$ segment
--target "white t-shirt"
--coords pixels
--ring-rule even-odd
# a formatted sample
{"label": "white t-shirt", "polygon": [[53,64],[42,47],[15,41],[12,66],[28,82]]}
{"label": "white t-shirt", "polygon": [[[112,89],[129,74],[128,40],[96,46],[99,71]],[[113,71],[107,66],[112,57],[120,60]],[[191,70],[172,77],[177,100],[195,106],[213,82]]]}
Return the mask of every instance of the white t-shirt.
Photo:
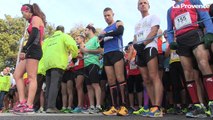
{"label": "white t-shirt", "polygon": [[[143,18],[136,24],[135,29],[135,34],[137,41],[137,42],[141,43],[140,42],[146,41],[145,40],[151,31],[151,28],[157,25],[161,26],[160,25],[160,19],[155,15],[149,15]],[[147,44],[145,48],[151,47],[155,47],[157,50],[157,36],[153,41],[148,44]]]}

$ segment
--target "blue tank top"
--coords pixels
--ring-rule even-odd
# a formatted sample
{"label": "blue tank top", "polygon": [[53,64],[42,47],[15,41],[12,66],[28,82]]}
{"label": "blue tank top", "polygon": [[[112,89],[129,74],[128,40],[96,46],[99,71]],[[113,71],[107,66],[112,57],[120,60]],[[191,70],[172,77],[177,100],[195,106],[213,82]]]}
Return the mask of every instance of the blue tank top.
{"label": "blue tank top", "polygon": [[[118,35],[120,36],[113,36],[113,38],[104,42],[104,54],[109,53],[107,52],[118,51],[123,51],[123,42],[122,35]],[[114,31],[117,29],[116,26],[116,22],[110,26],[106,27],[104,30],[105,32]]]}

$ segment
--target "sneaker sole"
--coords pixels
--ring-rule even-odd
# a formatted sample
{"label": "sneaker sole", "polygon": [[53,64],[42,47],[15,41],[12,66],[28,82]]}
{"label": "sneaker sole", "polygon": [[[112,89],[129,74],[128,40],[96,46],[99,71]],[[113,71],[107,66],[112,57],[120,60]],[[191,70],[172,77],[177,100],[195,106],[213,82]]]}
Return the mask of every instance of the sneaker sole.
{"label": "sneaker sole", "polygon": [[160,116],[149,116],[147,117],[154,118],[159,118],[164,116],[162,115],[158,115]]}
{"label": "sneaker sole", "polygon": [[109,115],[105,114],[102,112],[103,115],[108,116],[116,116],[117,114],[118,113],[114,113]]}
{"label": "sneaker sole", "polygon": [[129,114],[124,115],[117,113],[117,116],[128,116]]}
{"label": "sneaker sole", "polygon": [[153,115],[148,115],[148,117],[152,118],[163,117],[163,114],[159,114],[152,116]]}
{"label": "sneaker sole", "polygon": [[14,114],[19,115],[31,115],[36,113],[34,112],[13,112]]}
{"label": "sneaker sole", "polygon": [[149,116],[149,112],[145,114],[143,113],[139,114],[144,117],[148,117]]}
{"label": "sneaker sole", "polygon": [[131,113],[134,115],[140,115],[140,113]]}
{"label": "sneaker sole", "polygon": [[51,114],[64,114],[61,112],[46,112],[44,113]]}
{"label": "sneaker sole", "polygon": [[190,116],[185,116],[188,118],[206,118],[207,116],[208,115],[204,115],[200,114],[202,115]]}
{"label": "sneaker sole", "polygon": [[83,113],[81,111],[79,112],[71,112],[76,114]]}
{"label": "sneaker sole", "polygon": [[90,114],[90,112],[80,112],[83,114]]}
{"label": "sneaker sole", "polygon": [[141,114],[141,116],[145,117],[149,117],[149,115],[145,115]]}

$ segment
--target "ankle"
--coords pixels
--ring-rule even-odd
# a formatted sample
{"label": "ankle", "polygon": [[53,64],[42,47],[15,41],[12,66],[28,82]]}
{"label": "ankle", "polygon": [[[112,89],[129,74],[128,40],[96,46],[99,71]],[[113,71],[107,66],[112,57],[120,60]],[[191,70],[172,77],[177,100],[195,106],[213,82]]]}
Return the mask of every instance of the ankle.
{"label": "ankle", "polygon": [[25,104],[27,102],[24,98],[24,100],[20,100],[21,105],[22,104]]}

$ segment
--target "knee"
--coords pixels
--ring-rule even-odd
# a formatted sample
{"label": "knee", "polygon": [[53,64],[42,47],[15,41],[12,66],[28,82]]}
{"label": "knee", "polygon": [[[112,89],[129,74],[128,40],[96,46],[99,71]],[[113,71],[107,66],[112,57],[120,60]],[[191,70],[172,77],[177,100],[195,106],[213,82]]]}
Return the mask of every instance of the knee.
{"label": "knee", "polygon": [[187,69],[184,69],[184,74],[188,79],[188,77],[192,77],[193,75],[193,69],[189,68],[185,68]]}
{"label": "knee", "polygon": [[207,60],[203,59],[198,62],[198,63],[201,68],[201,69],[205,69],[209,64]]}
{"label": "knee", "polygon": [[124,81],[124,75],[119,75],[116,77],[118,81]]}
{"label": "knee", "polygon": [[91,85],[87,85],[87,90],[89,91],[93,90],[93,87]]}
{"label": "knee", "polygon": [[92,86],[94,89],[95,90],[100,90],[101,88],[100,89],[100,84],[98,83],[93,83]]}
{"label": "knee", "polygon": [[82,89],[83,85],[84,84],[76,84],[76,89],[78,90]]}
{"label": "knee", "polygon": [[28,81],[36,80],[37,75],[29,74],[28,73],[27,78],[30,80]]}
{"label": "knee", "polygon": [[160,79],[159,76],[160,75],[152,74],[149,76],[150,80],[148,81],[153,80],[151,81],[156,81],[156,79]]}
{"label": "knee", "polygon": [[116,80],[114,79],[108,79],[108,83],[110,86],[116,84]]}
{"label": "knee", "polygon": [[16,73],[14,73],[13,76],[16,81],[23,78],[22,77],[20,74]]}

